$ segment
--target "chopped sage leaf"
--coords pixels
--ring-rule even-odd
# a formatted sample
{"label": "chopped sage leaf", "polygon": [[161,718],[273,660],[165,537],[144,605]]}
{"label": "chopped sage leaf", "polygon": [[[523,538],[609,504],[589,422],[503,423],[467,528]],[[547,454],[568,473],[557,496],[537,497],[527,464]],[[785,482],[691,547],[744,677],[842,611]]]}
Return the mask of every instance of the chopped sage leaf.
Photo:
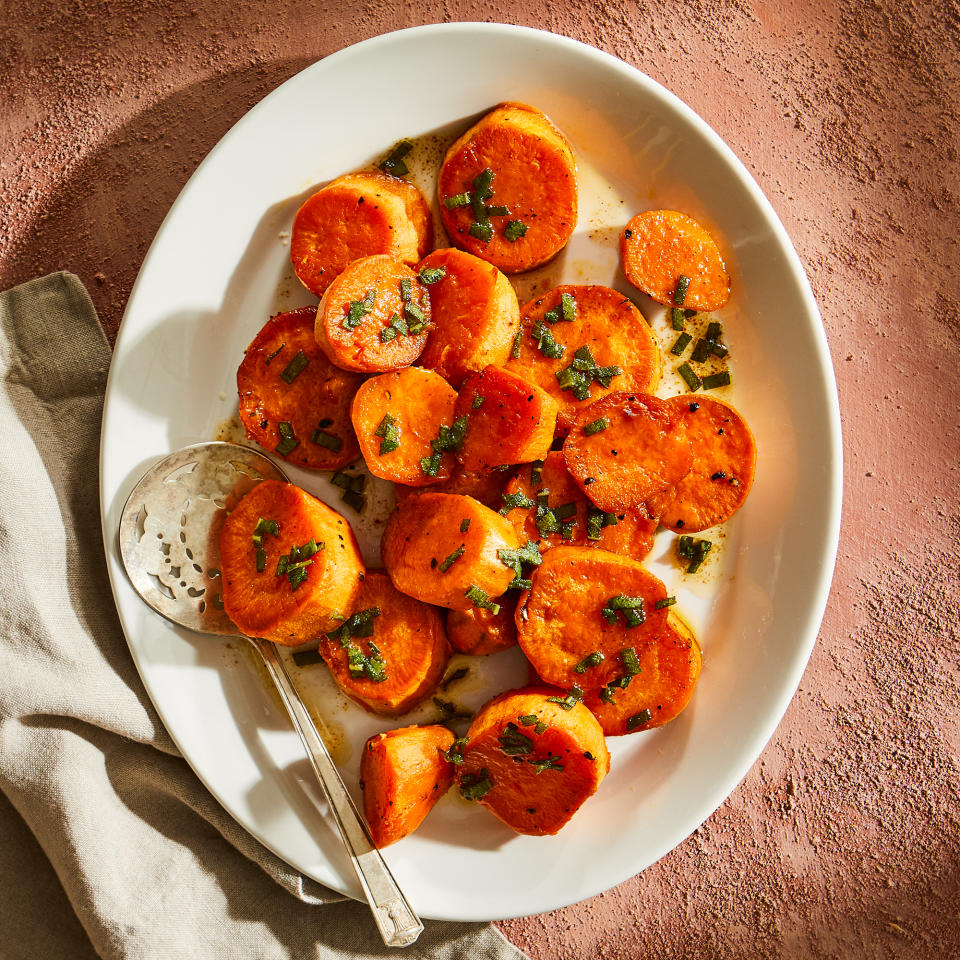
{"label": "chopped sage leaf", "polygon": [[683,363],[678,369],[679,374],[685,382],[688,388],[691,392],[695,392],[700,389],[702,382],[698,376],[687,363]]}
{"label": "chopped sage leaf", "polygon": [[305,369],[309,362],[308,358],[302,349],[298,352],[280,374],[281,378],[288,384],[292,384],[298,375]]}
{"label": "chopped sage leaf", "polygon": [[635,648],[629,647],[620,651],[620,656],[623,662],[628,675],[633,676],[641,673],[641,666]]}
{"label": "chopped sage leaf", "polygon": [[574,685],[565,697],[547,697],[548,702],[552,702],[557,704],[563,709],[569,711],[573,709],[577,702],[582,701],[584,693],[580,686]]}
{"label": "chopped sage leaf", "polygon": [[475,410],[480,408],[485,401],[485,397],[479,394],[475,393],[472,402],[471,409]]}
{"label": "chopped sage leaf", "polygon": [[376,291],[372,289],[367,291],[363,299],[356,301],[351,301],[348,305],[348,310],[341,321],[341,325],[344,329],[351,330],[359,326],[363,319],[373,308],[375,301]]}
{"label": "chopped sage leaf", "polygon": [[493,615],[497,615],[500,611],[500,605],[491,600],[486,592],[476,585],[472,583],[465,593],[465,596],[476,608],[489,610]]}
{"label": "chopped sage leaf", "polygon": [[439,564],[439,569],[441,573],[447,572],[454,563],[464,555],[466,545],[462,544]]}
{"label": "chopped sage leaf", "polygon": [[687,333],[681,333],[673,345],[670,349],[671,353],[676,356],[681,356],[688,346],[692,339],[691,335]]}
{"label": "chopped sage leaf", "polygon": [[678,277],[673,299],[673,303],[681,307],[685,300],[691,280],[688,276],[682,274]]}
{"label": "chopped sage leaf", "polygon": [[381,438],[379,453],[381,455],[397,450],[400,446],[400,435],[396,420],[390,413],[386,413],[374,433],[374,435]]}
{"label": "chopped sage leaf", "polygon": [[565,767],[560,762],[561,758],[550,753],[546,757],[539,760],[531,760],[527,761],[534,767],[536,773],[539,774],[548,770],[562,771]]}
{"label": "chopped sage leaf", "polygon": [[423,267],[419,270],[418,275],[420,282],[426,285],[433,285],[446,276],[446,266],[442,265],[435,268]]}
{"label": "chopped sage leaf", "polygon": [[702,382],[704,389],[715,389],[724,386],[730,385],[731,381],[731,376],[728,370],[704,377]]}
{"label": "chopped sage leaf", "polygon": [[485,768],[476,774],[468,774],[463,776],[460,781],[460,792],[463,797],[468,800],[476,800],[481,798],[487,794],[493,787],[493,783],[488,770]]}
{"label": "chopped sage leaf", "polygon": [[516,724],[511,722],[507,724],[498,739],[503,753],[508,756],[522,756],[532,753],[534,749],[533,740],[520,732]]}
{"label": "chopped sage leaf", "polygon": [[656,602],[654,608],[658,610],[663,609],[676,604],[676,596],[668,596]]}
{"label": "chopped sage leaf", "polygon": [[509,242],[514,242],[525,235],[528,229],[527,224],[520,220],[511,220],[504,226],[504,237]]}
{"label": "chopped sage leaf", "polygon": [[582,659],[574,668],[574,672],[578,674],[585,674],[588,669],[599,665],[604,659],[604,655],[599,651],[595,651]]}
{"label": "chopped sage leaf", "polygon": [[292,659],[295,665],[302,667],[318,664],[324,662],[318,650],[308,650],[306,651],[296,652],[292,654]]}
{"label": "chopped sage leaf", "polygon": [[463,192],[458,194],[452,195],[444,198],[443,202],[445,207],[449,209],[470,205],[471,201],[471,196],[469,192]]}
{"label": "chopped sage leaf", "polygon": [[461,521],[460,528],[459,528],[461,533],[464,533],[468,531],[471,523],[471,520],[468,518]]}
{"label": "chopped sage leaf", "polygon": [[584,430],[585,435],[590,436],[603,431],[609,426],[608,418],[602,417],[585,425]]}
{"label": "chopped sage leaf", "polygon": [[387,158],[378,165],[380,170],[398,177],[406,175],[409,171],[403,159],[412,148],[412,143],[407,140],[401,140]]}
{"label": "chopped sage leaf", "polygon": [[463,737],[455,740],[448,750],[440,750],[441,755],[449,762],[459,766],[464,762],[463,749],[469,744],[469,737]]}
{"label": "chopped sage leaf", "polygon": [[493,229],[489,223],[483,223],[475,222],[470,224],[468,231],[469,234],[479,240],[486,243],[492,239]]}
{"label": "chopped sage leaf", "polygon": [[280,456],[285,456],[291,453],[299,444],[299,440],[295,437],[291,423],[287,421],[280,421],[278,424],[278,429],[281,439],[275,450]]}
{"label": "chopped sage leaf", "polygon": [[652,718],[652,714],[649,709],[645,709],[640,712],[628,718],[626,722],[626,728],[628,732],[632,731],[641,726],[648,724]]}
{"label": "chopped sage leaf", "polygon": [[527,497],[521,490],[513,494],[502,494],[501,497],[503,504],[499,511],[500,515],[506,516],[514,509],[528,509],[536,506],[535,502]]}

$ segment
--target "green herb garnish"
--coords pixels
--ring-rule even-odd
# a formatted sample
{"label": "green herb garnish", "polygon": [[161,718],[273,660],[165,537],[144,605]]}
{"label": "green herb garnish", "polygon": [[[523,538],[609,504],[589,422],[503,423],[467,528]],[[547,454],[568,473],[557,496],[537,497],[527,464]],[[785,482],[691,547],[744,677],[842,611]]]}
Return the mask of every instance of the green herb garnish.
{"label": "green herb garnish", "polygon": [[555,756],[551,753],[546,757],[539,760],[527,760],[534,768],[536,773],[539,774],[547,770],[563,771],[564,767],[559,756]]}
{"label": "green herb garnish", "polygon": [[692,339],[690,334],[683,332],[680,335],[670,349],[671,353],[676,356],[681,356],[688,346]]}
{"label": "green herb garnish", "polygon": [[299,445],[299,441],[295,436],[291,423],[287,421],[280,421],[278,424],[278,430],[281,438],[280,442],[275,448],[275,452],[282,456],[287,456]]}
{"label": "green herb garnish", "polygon": [[447,209],[453,209],[471,204],[471,196],[469,192],[464,192],[446,197],[443,201],[444,205]]}
{"label": "green herb garnish", "polygon": [[691,368],[688,363],[684,363],[678,369],[679,374],[685,382],[688,388],[691,392],[695,392],[700,389],[702,383],[699,377]]}
{"label": "green herb garnish", "polygon": [[470,235],[485,243],[489,242],[492,238],[493,232],[493,226],[489,223],[483,223],[475,222],[470,224],[468,231]]}
{"label": "green herb garnish", "polygon": [[654,606],[655,610],[660,610],[676,604],[676,597],[672,596],[668,596],[656,602]]}
{"label": "green herb garnish", "polygon": [[474,410],[478,409],[482,406],[485,401],[485,397],[479,394],[475,394],[472,401],[471,409]]}
{"label": "green herb garnish", "polygon": [[298,375],[305,369],[309,362],[308,358],[302,349],[292,359],[280,374],[281,378],[288,384],[292,384]]}
{"label": "green herb garnish", "polygon": [[389,155],[378,165],[380,170],[391,175],[399,177],[406,175],[409,171],[403,159],[408,154],[412,148],[412,143],[407,140],[401,140]]}
{"label": "green herb garnish", "polygon": [[673,299],[673,303],[679,306],[685,302],[686,297],[690,283],[690,278],[682,274],[678,277]]}
{"label": "green herb garnish", "polygon": [[684,311],[677,307],[673,307],[670,312],[672,329],[676,331],[680,331],[684,330],[685,324]]}
{"label": "green herb garnish", "polygon": [[464,533],[468,531],[471,523],[471,520],[468,518],[461,521],[460,528],[459,528],[461,533]]}
{"label": "green herb garnish", "polygon": [[292,659],[295,665],[302,667],[318,664],[324,662],[318,650],[308,650],[306,651],[296,652],[292,654]]}
{"label": "green herb garnish", "polygon": [[531,589],[531,581],[523,577],[522,564],[538,566],[543,562],[537,543],[529,540],[525,545],[515,550],[509,549],[498,549],[497,554],[498,559],[514,573],[514,579],[506,589]]}
{"label": "green herb garnish", "polygon": [[574,685],[566,696],[562,697],[547,697],[548,702],[552,702],[557,704],[564,710],[569,711],[573,709],[577,702],[582,701],[583,697],[583,691],[579,686]]}
{"label": "green herb garnish", "polygon": [[439,569],[441,573],[447,572],[454,563],[464,555],[466,545],[462,544],[439,564]]}
{"label": "green herb garnish", "polygon": [[724,386],[730,385],[731,381],[731,376],[728,370],[704,377],[702,382],[704,389],[715,389]]}
{"label": "green herb garnish", "polygon": [[469,744],[469,737],[463,737],[457,739],[453,742],[448,750],[440,750],[439,752],[447,761],[456,765],[460,765],[464,762],[463,749]]}
{"label": "green herb garnish", "polygon": [[420,282],[426,285],[433,285],[446,276],[446,268],[444,264],[439,267],[433,268],[427,267],[423,267],[419,270],[418,275]]}
{"label": "green herb garnish", "polygon": [[608,599],[601,611],[603,617],[610,624],[615,626],[618,622],[617,613],[622,614],[627,630],[645,623],[645,616],[644,601],[642,597],[630,597],[622,593]]}
{"label": "green herb garnish", "polygon": [[502,494],[501,497],[503,504],[499,511],[501,516],[506,516],[514,509],[528,509],[535,506],[535,502],[527,497],[521,490],[513,494]]}
{"label": "green herb garnish", "polygon": [[604,656],[601,651],[596,651],[584,657],[573,669],[576,674],[585,674],[588,669],[599,665],[604,660]]}
{"label": "green herb garnish", "polygon": [[608,429],[609,424],[608,418],[602,417],[585,425],[584,430],[585,435],[590,436]]}
{"label": "green herb garnish", "polygon": [[495,617],[500,611],[500,605],[491,600],[486,592],[476,585],[472,583],[465,593],[465,597],[470,600],[474,607],[489,610]]}
{"label": "green herb garnish", "polygon": [[532,753],[534,748],[533,740],[520,732],[516,724],[511,722],[507,724],[498,739],[503,753],[508,756],[522,756]]}
{"label": "green herb garnish", "polygon": [[460,781],[460,792],[464,799],[471,800],[478,800],[487,794],[493,787],[493,782],[487,769],[485,768],[476,774],[467,774],[462,777]]}
{"label": "green herb garnish", "polygon": [[374,435],[381,438],[379,453],[381,455],[397,450],[400,446],[400,435],[396,420],[390,413],[386,413],[374,433]]}
{"label": "green herb garnish", "polygon": [[620,651],[620,656],[624,664],[628,676],[635,676],[641,672],[641,665],[636,650],[631,646]]}
{"label": "green herb garnish", "polygon": [[526,234],[528,227],[522,220],[511,220],[504,226],[504,236],[507,241],[514,242]]}
{"label": "green herb garnish", "polygon": [[367,291],[362,300],[352,301],[348,304],[348,310],[341,321],[341,325],[344,329],[351,330],[359,326],[363,319],[373,308],[376,296],[376,291],[373,289]]}
{"label": "green herb garnish", "polygon": [[648,724],[652,718],[652,714],[649,709],[645,709],[640,712],[628,718],[626,722],[626,728],[628,732],[635,730],[638,727]]}
{"label": "green herb garnish", "polygon": [[323,423],[333,423],[329,421],[321,421],[321,424],[311,435],[310,441],[314,444],[329,449],[334,452],[341,451],[343,440],[322,428]]}
{"label": "green herb garnish", "polygon": [[695,573],[702,564],[713,545],[711,541],[703,539],[695,541],[692,537],[684,535],[678,538],[677,551],[680,557],[689,561],[686,573]]}

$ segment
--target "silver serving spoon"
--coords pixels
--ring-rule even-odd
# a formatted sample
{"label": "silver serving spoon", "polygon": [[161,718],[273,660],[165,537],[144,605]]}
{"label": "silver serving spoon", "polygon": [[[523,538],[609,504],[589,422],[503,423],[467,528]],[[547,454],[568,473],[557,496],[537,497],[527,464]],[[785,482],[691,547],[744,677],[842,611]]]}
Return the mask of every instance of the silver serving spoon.
{"label": "silver serving spoon", "polygon": [[243,636],[224,611],[219,595],[219,534],[226,513],[249,490],[263,479],[288,479],[269,459],[245,446],[222,442],[206,442],[187,447],[161,460],[142,477],[127,500],[120,518],[119,543],[123,565],[135,589],[147,604],[170,621],[198,632],[246,639],[256,648],[275,684],[330,805],[348,853],[385,944],[400,947],[414,943],[424,929],[376,847],[315,726],[271,641]]}

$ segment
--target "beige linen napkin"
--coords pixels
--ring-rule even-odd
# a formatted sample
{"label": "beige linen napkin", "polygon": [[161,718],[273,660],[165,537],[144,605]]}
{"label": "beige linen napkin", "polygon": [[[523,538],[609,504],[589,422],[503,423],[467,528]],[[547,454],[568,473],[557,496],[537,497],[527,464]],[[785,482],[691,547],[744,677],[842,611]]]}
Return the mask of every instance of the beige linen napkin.
{"label": "beige linen napkin", "polygon": [[0,437],[0,808],[0,954],[7,960],[81,960],[86,957],[212,960],[223,958],[332,958],[392,956],[505,960],[524,957],[491,926],[428,922],[418,945],[405,951],[387,951],[364,906],[344,899],[300,875],[245,833],[208,793],[175,748],[150,703],[127,650],[113,604],[100,535],[97,476],[100,420],[109,351],[87,292],[75,276],[60,272],[0,294]]}

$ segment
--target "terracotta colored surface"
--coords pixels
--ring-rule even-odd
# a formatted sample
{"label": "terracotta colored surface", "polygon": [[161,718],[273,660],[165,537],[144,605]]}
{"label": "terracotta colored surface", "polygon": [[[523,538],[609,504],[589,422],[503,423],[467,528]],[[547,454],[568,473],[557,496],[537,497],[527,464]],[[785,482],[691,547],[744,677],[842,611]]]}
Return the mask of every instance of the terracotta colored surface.
{"label": "terracotta colored surface", "polygon": [[725,805],[683,845],[645,874],[588,903],[501,927],[534,958],[741,957],[944,957],[960,955],[960,722],[958,718],[958,575],[960,424],[958,235],[960,15],[956,0],[922,6],[909,0],[646,3],[514,4],[424,0],[415,8],[379,0],[252,5],[154,0],[12,4],[0,6],[0,281],[2,287],[57,268],[73,269],[87,283],[107,329],[114,333],[144,252],[170,204],[198,161],[240,115],[280,81],[342,45],[405,25],[443,19],[495,19],[546,27],[595,44],[642,68],[692,105],[742,157],[776,207],[806,264],[825,319],[839,381],[845,433],[845,522],[830,608],[800,692],[758,765]]}

